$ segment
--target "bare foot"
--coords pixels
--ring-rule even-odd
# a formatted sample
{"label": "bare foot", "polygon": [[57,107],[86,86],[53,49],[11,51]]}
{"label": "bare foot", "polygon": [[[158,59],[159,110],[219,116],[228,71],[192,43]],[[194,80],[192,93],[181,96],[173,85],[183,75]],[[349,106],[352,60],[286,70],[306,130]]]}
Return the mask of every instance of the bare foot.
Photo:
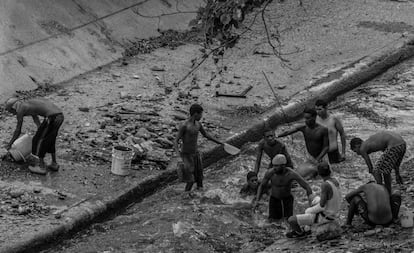
{"label": "bare foot", "polygon": [[51,164],[47,166],[47,168],[53,171],[58,171],[59,169],[59,165],[56,163],[51,163]]}
{"label": "bare foot", "polygon": [[33,173],[42,175],[46,175],[47,174],[47,170],[46,169],[39,166],[30,166],[28,167],[29,171],[31,171]]}

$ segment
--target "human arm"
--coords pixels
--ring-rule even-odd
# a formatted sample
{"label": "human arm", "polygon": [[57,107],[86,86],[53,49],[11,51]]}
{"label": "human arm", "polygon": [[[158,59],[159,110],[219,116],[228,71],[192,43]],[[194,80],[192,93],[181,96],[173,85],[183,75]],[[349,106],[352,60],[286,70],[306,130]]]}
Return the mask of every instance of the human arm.
{"label": "human arm", "polygon": [[349,202],[353,199],[352,198],[362,192],[363,192],[363,186],[361,186],[356,189],[348,193],[345,197],[346,201]]}
{"label": "human arm", "polygon": [[287,163],[286,162],[286,167],[294,168],[293,167],[293,163],[290,155],[285,145],[283,145],[281,153],[285,155]]}
{"label": "human arm", "polygon": [[200,124],[200,130],[199,130],[202,135],[206,138],[218,144],[224,144],[224,143],[218,140],[206,132],[203,127],[201,123]]}
{"label": "human arm", "polygon": [[370,158],[367,152],[361,147],[360,154],[362,156],[366,163],[368,167],[369,171],[369,173],[373,174],[373,166]]}
{"label": "human arm", "polygon": [[263,190],[266,186],[268,183],[270,179],[273,174],[273,169],[271,169],[267,171],[262,181],[257,190],[256,196],[253,200],[253,208],[255,208],[260,200],[262,196],[264,191]]}
{"label": "human arm", "polygon": [[337,118],[335,118],[335,126],[340,135],[342,148],[342,159],[345,159],[346,155],[346,135],[341,121]]}
{"label": "human arm", "polygon": [[254,171],[257,175],[259,173],[261,162],[262,157],[263,153],[263,142],[260,142],[257,148],[257,153],[255,165]]}
{"label": "human arm", "polygon": [[329,141],[328,130],[329,129],[325,128],[323,130],[323,147],[320,153],[315,159],[319,162],[321,161],[324,156],[325,156],[329,149]]}
{"label": "human arm", "polygon": [[180,153],[179,148],[179,140],[182,139],[183,136],[185,131],[185,125],[181,125],[177,133],[176,137],[174,141],[174,149],[176,153],[177,157]]}
{"label": "human arm", "polygon": [[18,113],[17,116],[17,124],[14,132],[12,138],[5,149],[10,150],[12,145],[15,141],[20,135],[21,134],[21,130],[23,122],[23,117],[25,116],[21,113]]}
{"label": "human arm", "polygon": [[41,124],[40,121],[39,117],[37,115],[33,115],[32,117],[34,122],[38,128],[39,128]]}
{"label": "human arm", "polygon": [[305,188],[308,197],[309,205],[311,205],[312,200],[313,196],[311,187],[310,186],[303,177],[299,175],[299,174],[292,170],[291,169],[292,176],[292,180],[295,180],[304,190]]}

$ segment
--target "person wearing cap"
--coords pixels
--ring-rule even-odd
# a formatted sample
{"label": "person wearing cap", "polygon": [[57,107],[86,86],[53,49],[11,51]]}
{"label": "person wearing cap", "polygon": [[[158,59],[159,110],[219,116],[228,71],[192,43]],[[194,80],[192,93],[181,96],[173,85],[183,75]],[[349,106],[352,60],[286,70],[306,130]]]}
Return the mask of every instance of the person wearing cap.
{"label": "person wearing cap", "polygon": [[262,196],[262,190],[270,181],[271,189],[271,193],[269,201],[269,220],[270,222],[288,218],[293,215],[293,205],[294,199],[291,192],[292,184],[295,181],[306,190],[309,201],[313,198],[312,190],[308,183],[297,173],[293,169],[286,166],[287,161],[285,155],[279,154],[272,159],[272,168],[267,171],[261,183],[257,192],[257,196],[253,203],[253,208],[256,208]]}
{"label": "person wearing cap", "polygon": [[[257,154],[256,160],[255,167],[254,171],[258,174],[259,173],[263,152],[270,158],[270,161],[278,154],[284,154],[287,160],[287,167],[293,168],[293,163],[289,153],[288,152],[285,145],[279,141],[275,138],[275,134],[273,130],[266,130],[264,133],[264,139],[258,143]],[[270,162],[268,168],[272,168],[272,163]]]}
{"label": "person wearing cap", "polygon": [[[64,118],[62,111],[54,104],[48,100],[41,98],[37,98],[26,100],[22,100],[16,97],[11,97],[6,102],[6,110],[17,116],[17,124],[13,135],[6,148],[9,150],[16,139],[20,136],[24,117],[31,116],[33,120],[38,128],[32,142],[32,155],[39,157],[39,163],[34,166],[29,166],[29,170],[34,173],[45,175],[47,172],[46,168],[48,168],[54,171],[58,171],[59,167],[56,160],[56,151],[55,144],[59,129],[63,122]],[[52,163],[46,167],[44,160],[45,154],[50,152],[52,159]],[[42,123],[40,121],[39,116],[43,117],[44,119]]]}
{"label": "person wearing cap", "polygon": [[316,197],[312,200],[311,207],[305,210],[305,214],[300,214],[293,216],[289,217],[288,222],[292,230],[285,235],[290,238],[297,237],[301,237],[307,234],[302,228],[304,226],[310,226],[316,223],[328,222],[338,219],[339,211],[340,211],[342,198],[339,184],[337,180],[331,176],[331,172],[329,164],[326,162],[322,162],[317,167],[318,171],[318,175],[322,177],[323,181],[321,185],[321,193],[320,197]]}

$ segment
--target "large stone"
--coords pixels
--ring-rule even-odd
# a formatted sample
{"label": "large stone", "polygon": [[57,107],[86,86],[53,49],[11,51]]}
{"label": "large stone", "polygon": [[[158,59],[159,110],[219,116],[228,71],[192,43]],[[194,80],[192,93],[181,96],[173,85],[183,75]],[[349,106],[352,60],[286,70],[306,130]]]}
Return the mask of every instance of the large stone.
{"label": "large stone", "polygon": [[147,141],[150,137],[151,139],[151,134],[146,128],[142,127],[138,129],[135,135],[135,137],[142,138],[146,139]]}
{"label": "large stone", "polygon": [[147,153],[146,159],[151,161],[162,162],[168,162],[170,160],[166,154],[165,150],[157,148],[155,149],[154,149],[150,152]]}
{"label": "large stone", "polygon": [[163,149],[164,148],[169,149],[173,147],[173,142],[167,139],[167,138],[160,137],[156,139],[155,142],[159,143]]}

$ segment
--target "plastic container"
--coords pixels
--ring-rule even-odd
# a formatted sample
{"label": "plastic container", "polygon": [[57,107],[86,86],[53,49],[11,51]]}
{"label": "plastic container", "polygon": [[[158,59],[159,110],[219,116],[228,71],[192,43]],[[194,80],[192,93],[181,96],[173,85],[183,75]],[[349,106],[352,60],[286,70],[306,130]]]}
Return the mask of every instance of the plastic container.
{"label": "plastic container", "polygon": [[410,210],[405,210],[401,212],[400,216],[401,226],[405,228],[409,228],[413,227],[414,223],[414,215],[412,211]]}
{"label": "plastic container", "polygon": [[132,159],[134,155],[134,151],[131,148],[123,146],[114,146],[112,152],[112,159],[111,172],[116,175],[125,176],[129,174],[129,167],[130,169]]}
{"label": "plastic container", "polygon": [[25,134],[21,136],[12,144],[10,151],[9,149],[10,156],[11,155],[15,161],[22,161],[26,162],[26,158],[31,154],[32,148],[32,141],[33,137],[29,134]]}

